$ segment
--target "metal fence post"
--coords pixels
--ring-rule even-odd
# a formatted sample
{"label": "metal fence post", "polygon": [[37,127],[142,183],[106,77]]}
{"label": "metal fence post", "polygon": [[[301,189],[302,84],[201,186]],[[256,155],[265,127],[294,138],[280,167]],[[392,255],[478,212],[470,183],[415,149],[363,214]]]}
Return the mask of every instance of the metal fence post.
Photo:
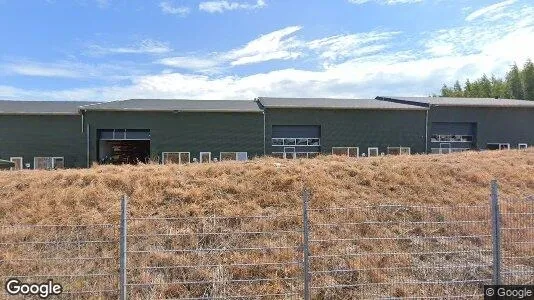
{"label": "metal fence post", "polygon": [[125,194],[121,200],[121,208],[120,231],[120,278],[119,287],[120,293],[119,300],[127,300],[127,273],[126,275],[127,267],[127,206],[128,198]]}
{"label": "metal fence post", "polygon": [[308,214],[309,194],[308,190],[305,188],[302,193],[303,205],[303,266],[304,288],[304,300],[310,300],[310,289],[309,284],[310,284],[309,261],[309,229]]}
{"label": "metal fence post", "polygon": [[501,285],[501,247],[500,212],[498,194],[498,185],[496,180],[491,180],[491,204],[492,226],[493,253],[493,285]]}

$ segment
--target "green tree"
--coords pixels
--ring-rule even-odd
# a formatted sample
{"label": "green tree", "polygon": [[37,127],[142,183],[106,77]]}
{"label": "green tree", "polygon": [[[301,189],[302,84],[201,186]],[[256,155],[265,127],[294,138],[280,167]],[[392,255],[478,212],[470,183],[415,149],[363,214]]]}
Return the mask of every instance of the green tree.
{"label": "green tree", "polygon": [[467,79],[465,83],[464,96],[465,97],[473,97],[472,85],[469,79]]}
{"label": "green tree", "polygon": [[505,99],[510,98],[507,86],[504,80],[496,78],[493,74],[491,78],[492,96],[494,98],[498,98]]}
{"label": "green tree", "polygon": [[457,80],[454,85],[453,90],[453,96],[456,97],[463,97],[463,91],[461,86],[458,80]]}
{"label": "green tree", "polygon": [[508,73],[506,77],[506,80],[509,90],[510,97],[514,99],[524,99],[524,92],[520,71],[516,64],[514,64],[511,69]]}
{"label": "green tree", "polygon": [[525,64],[521,73],[522,73],[522,80],[524,92],[524,99],[530,100],[534,100],[534,65],[530,59],[525,63]]}
{"label": "green tree", "polygon": [[484,74],[479,80],[479,82],[480,88],[478,97],[488,98],[492,97],[492,87],[491,82],[488,78],[486,74]]}
{"label": "green tree", "polygon": [[441,97],[453,97],[453,90],[449,88],[445,83],[442,87],[441,92]]}

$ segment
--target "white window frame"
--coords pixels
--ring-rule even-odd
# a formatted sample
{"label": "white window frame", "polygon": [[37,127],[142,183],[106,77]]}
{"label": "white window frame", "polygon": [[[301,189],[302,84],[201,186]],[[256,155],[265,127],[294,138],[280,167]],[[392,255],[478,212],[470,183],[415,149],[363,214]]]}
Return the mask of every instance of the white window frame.
{"label": "white window frame", "polygon": [[524,143],[519,143],[518,145],[518,149],[520,150],[524,150],[528,149],[528,144]]}
{"label": "white window frame", "polygon": [[[227,154],[231,153],[235,154],[235,159],[229,161],[237,161],[241,162],[248,161],[248,152],[241,152],[239,151],[235,152],[232,151],[228,152],[220,152],[219,159],[221,161],[226,161],[222,159],[223,154]],[[246,160],[238,160],[239,156],[239,153],[247,155],[246,156]],[[230,160],[225,160],[228,161]]]}
{"label": "white window frame", "polygon": [[52,169],[56,169],[56,159],[62,159],[63,161],[63,168],[65,168],[65,161],[64,157],[51,157],[52,164],[50,165],[52,165]]}
{"label": "white window frame", "polygon": [[[411,147],[406,147],[398,146],[396,147],[387,147],[387,154],[390,155],[389,153],[390,149],[397,149],[399,150],[399,154],[397,155],[411,155]],[[407,149],[408,151],[408,153],[407,154],[403,154],[402,151]]]}
{"label": "white window frame", "polygon": [[[380,154],[379,155],[379,151],[378,147],[368,147],[368,157],[378,157]],[[376,155],[371,156],[373,155],[371,155],[371,151],[376,151]]]}
{"label": "white window frame", "polygon": [[[187,164],[191,162],[191,153],[189,152],[162,152],[162,164],[164,165],[169,164],[171,163],[167,163],[165,159],[165,154],[177,154],[178,156],[178,164]],[[189,161],[188,161],[185,163],[182,162],[181,155],[184,154],[188,154]]]}
{"label": "white window frame", "polygon": [[[50,168],[48,167],[51,167],[52,163],[52,157],[34,157],[34,161],[33,168],[35,170],[50,170]],[[50,159],[50,166],[47,166],[47,168],[43,169],[38,169],[37,166],[37,159],[41,159],[40,158]]]}
{"label": "white window frame", "polygon": [[354,158],[359,158],[359,147],[336,147],[332,147],[332,155],[334,155],[334,150],[337,149],[344,149],[346,148],[346,155],[347,157],[351,157],[350,154],[350,149],[356,149],[356,157]]}
{"label": "white window frame", "polygon": [[[200,163],[211,163],[211,152],[200,152],[200,156],[199,159]],[[209,156],[208,161],[206,162],[204,162],[202,158],[203,156],[203,154],[208,154]]]}
{"label": "white window frame", "polygon": [[[10,157],[10,161],[13,162],[15,162],[15,160],[20,160],[20,170],[23,170],[24,168],[24,164],[23,157]],[[11,167],[10,170],[15,170],[14,167]]]}

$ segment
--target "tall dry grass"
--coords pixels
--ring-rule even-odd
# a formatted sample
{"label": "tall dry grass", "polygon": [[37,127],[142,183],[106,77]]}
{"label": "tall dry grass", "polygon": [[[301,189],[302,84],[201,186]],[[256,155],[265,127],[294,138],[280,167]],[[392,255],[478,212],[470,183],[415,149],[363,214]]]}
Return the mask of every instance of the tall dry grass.
{"label": "tall dry grass", "polygon": [[[332,213],[315,211],[311,214],[313,238],[325,239],[418,236],[487,235],[488,223],[469,226],[426,226],[406,228],[400,225],[320,228],[314,224],[369,220],[387,221],[450,220],[487,220],[489,211],[485,208],[469,210],[469,206],[484,206],[489,204],[489,181],[498,178],[502,198],[521,199],[534,194],[534,151],[529,151],[473,152],[443,155],[402,156],[352,159],[328,156],[310,160],[285,161],[271,158],[255,159],[246,163],[230,163],[178,165],[102,166],[78,170],[0,172],[0,224],[118,224],[120,209],[120,197],[125,194],[130,197],[129,216],[135,218],[272,215],[279,216],[275,220],[263,219],[247,221],[240,219],[226,219],[215,222],[201,218],[185,221],[131,221],[131,234],[211,232],[229,233],[221,237],[208,239],[194,235],[182,237],[132,237],[129,248],[141,251],[159,249],[241,247],[296,247],[294,251],[244,252],[202,256],[164,252],[131,255],[130,262],[133,266],[208,265],[225,265],[236,263],[290,262],[301,259],[300,234],[259,235],[249,236],[235,234],[231,232],[301,230],[301,191],[305,186],[312,192],[311,209],[350,207],[392,203],[408,205],[443,206],[443,211],[413,208],[404,210],[364,209]],[[432,278],[446,281],[457,278],[485,278],[491,275],[489,268],[467,268],[448,273],[409,269],[415,263],[428,266],[455,264],[487,265],[492,255],[475,251],[490,247],[490,239],[472,238],[446,244],[435,241],[428,243],[415,240],[374,240],[327,242],[318,242],[310,249],[317,255],[385,252],[402,253],[394,256],[381,255],[365,257],[317,259],[312,270],[343,268],[367,270],[340,276],[318,275],[313,285],[403,282]],[[162,298],[183,296],[245,294],[292,292],[299,293],[301,282],[282,279],[300,277],[300,267],[296,265],[280,267],[179,269],[171,271],[132,270],[130,280],[141,283],[215,280],[219,284],[141,288],[133,294],[136,298]],[[116,256],[116,244],[95,245],[50,247],[30,245],[5,247],[0,255],[2,275],[46,273],[73,273],[116,272],[116,262],[60,263],[43,265],[8,261],[29,255],[54,256],[91,255]],[[15,232],[2,232],[1,241],[11,242],[84,238],[95,240],[116,241],[117,230],[79,228],[75,230],[45,228],[41,230],[19,230]],[[393,296],[450,294],[457,292],[454,287],[428,288],[406,285],[369,289],[367,293]],[[362,289],[316,290],[315,298],[342,298],[357,297]],[[236,285],[229,289],[229,281],[249,278],[277,278],[281,280],[261,285]],[[68,284],[74,288],[91,289],[105,282],[109,288],[114,288],[116,278],[86,283],[83,278]],[[440,250],[469,252],[451,257],[438,256],[417,257],[409,252],[431,252]],[[533,254],[532,244],[509,249],[514,255]],[[518,263],[534,269],[534,261],[526,259]],[[531,233],[516,238],[534,238]]]}

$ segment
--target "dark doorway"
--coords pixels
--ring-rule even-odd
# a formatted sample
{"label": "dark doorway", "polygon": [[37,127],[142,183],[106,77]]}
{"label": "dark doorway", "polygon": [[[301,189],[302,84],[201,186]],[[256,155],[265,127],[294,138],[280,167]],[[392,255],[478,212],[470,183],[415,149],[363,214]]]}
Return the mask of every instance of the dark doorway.
{"label": "dark doorway", "polygon": [[146,129],[103,129],[98,131],[99,138],[98,153],[99,163],[104,164],[127,164],[148,163],[150,159],[150,130]]}
{"label": "dark doorway", "polygon": [[140,162],[147,163],[150,157],[150,140],[134,140],[112,141],[107,140],[105,141],[100,141],[100,163],[105,164],[136,164]]}

